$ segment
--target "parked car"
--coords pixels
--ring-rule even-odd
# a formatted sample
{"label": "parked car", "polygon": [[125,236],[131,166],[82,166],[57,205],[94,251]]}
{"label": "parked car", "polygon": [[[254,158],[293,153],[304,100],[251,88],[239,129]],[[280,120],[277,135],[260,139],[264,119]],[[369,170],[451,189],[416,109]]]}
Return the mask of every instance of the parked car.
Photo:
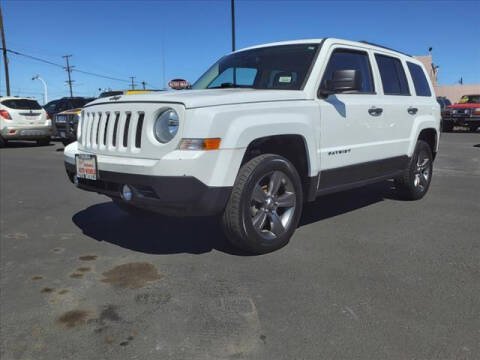
{"label": "parked car", "polygon": [[49,115],[52,119],[56,114],[66,110],[74,109],[83,107],[87,103],[92,101],[96,98],[74,97],[63,97],[63,98],[51,101],[44,106],[45,110],[49,113]]}
{"label": "parked car", "polygon": [[[78,115],[84,105],[96,99],[94,98],[63,98],[58,104],[57,102],[56,111],[64,107],[68,108],[54,114],[53,117],[54,132],[57,140],[60,140],[65,145],[66,145],[76,140],[76,129],[78,121]],[[70,106],[76,106],[73,108]]]}
{"label": "parked car", "polygon": [[318,196],[393,178],[401,197],[414,200],[422,198],[428,191],[432,175],[432,166],[438,147],[440,124],[440,109],[428,76],[421,63],[412,57],[390,49],[368,43],[328,38],[267,44],[236,51],[220,59],[187,90],[99,99],[85,106],[79,125],[79,140],[65,148],[64,157],[68,177],[77,187],[109,196],[121,208],[132,214],[147,210],[176,216],[221,214],[225,233],[232,244],[253,253],[266,253],[286,245],[299,223],[304,201],[312,201]]}
{"label": "parked car", "polygon": [[454,126],[467,126],[471,132],[475,132],[480,126],[480,95],[476,95],[466,95],[462,96],[459,102],[447,107],[448,114],[443,120],[443,130],[448,132],[453,130]]}
{"label": "parked car", "polygon": [[52,133],[52,124],[47,112],[43,109],[35,99],[19,97],[0,97],[0,147],[4,147],[9,140],[31,140],[35,141],[40,145],[48,145],[50,141],[50,137]]}
{"label": "parked car", "polygon": [[72,142],[76,141],[77,137],[77,130],[78,122],[82,108],[72,109],[60,112],[61,113],[56,114],[55,119],[56,134],[58,139],[66,146]]}

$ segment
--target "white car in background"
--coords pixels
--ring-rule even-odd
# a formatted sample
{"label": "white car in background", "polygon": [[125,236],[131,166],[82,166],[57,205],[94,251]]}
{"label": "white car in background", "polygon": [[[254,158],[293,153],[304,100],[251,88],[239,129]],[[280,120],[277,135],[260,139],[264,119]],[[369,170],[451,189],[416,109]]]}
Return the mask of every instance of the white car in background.
{"label": "white car in background", "polygon": [[0,147],[4,147],[8,140],[32,140],[36,141],[38,145],[48,145],[52,134],[52,123],[46,111],[39,104],[35,99],[18,97],[0,97]]}

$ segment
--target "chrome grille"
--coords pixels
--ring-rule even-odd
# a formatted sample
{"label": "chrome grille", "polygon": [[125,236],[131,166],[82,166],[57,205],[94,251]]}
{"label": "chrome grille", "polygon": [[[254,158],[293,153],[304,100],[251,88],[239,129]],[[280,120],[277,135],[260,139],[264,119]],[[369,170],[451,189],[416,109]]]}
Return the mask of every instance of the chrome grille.
{"label": "chrome grille", "polygon": [[79,140],[82,146],[86,148],[113,151],[135,151],[141,148],[141,141],[143,122],[145,114],[141,112],[125,111],[121,112],[117,111],[84,111],[81,124],[81,132]]}

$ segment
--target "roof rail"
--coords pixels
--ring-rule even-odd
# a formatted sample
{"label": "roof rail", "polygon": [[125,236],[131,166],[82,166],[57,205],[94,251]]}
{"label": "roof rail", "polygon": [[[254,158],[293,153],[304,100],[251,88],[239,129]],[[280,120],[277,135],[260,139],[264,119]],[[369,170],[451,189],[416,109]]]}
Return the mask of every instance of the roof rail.
{"label": "roof rail", "polygon": [[382,45],[377,44],[363,40],[358,41],[361,43],[362,43],[378,47],[389,50],[394,51],[407,56],[412,57],[412,55],[396,50]]}

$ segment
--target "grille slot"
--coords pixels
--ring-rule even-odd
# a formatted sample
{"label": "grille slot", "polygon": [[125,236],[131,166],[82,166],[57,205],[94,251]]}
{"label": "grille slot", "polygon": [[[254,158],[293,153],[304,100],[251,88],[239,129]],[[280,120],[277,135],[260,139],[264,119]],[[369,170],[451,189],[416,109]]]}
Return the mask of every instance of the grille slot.
{"label": "grille slot", "polygon": [[135,142],[135,147],[137,148],[141,148],[141,139],[143,124],[145,114],[144,113],[140,113],[139,116],[136,129]]}
{"label": "grille slot", "polygon": [[128,143],[128,137],[130,122],[131,117],[131,113],[129,112],[127,115],[125,122],[124,128],[123,139],[123,147],[127,147]]}
{"label": "grille slot", "polygon": [[108,127],[110,115],[110,113],[107,113],[105,122],[104,131],[103,141],[103,145],[106,146],[107,142],[107,137]]}
{"label": "grille slot", "polygon": [[95,145],[98,146],[99,146],[99,138],[100,126],[102,118],[102,113],[99,112],[98,115],[98,119],[96,129],[96,134]]}
{"label": "grille slot", "polygon": [[119,121],[120,113],[116,113],[116,117],[115,118],[113,130],[112,143],[113,147],[115,147],[117,142],[117,133],[118,125]]}

